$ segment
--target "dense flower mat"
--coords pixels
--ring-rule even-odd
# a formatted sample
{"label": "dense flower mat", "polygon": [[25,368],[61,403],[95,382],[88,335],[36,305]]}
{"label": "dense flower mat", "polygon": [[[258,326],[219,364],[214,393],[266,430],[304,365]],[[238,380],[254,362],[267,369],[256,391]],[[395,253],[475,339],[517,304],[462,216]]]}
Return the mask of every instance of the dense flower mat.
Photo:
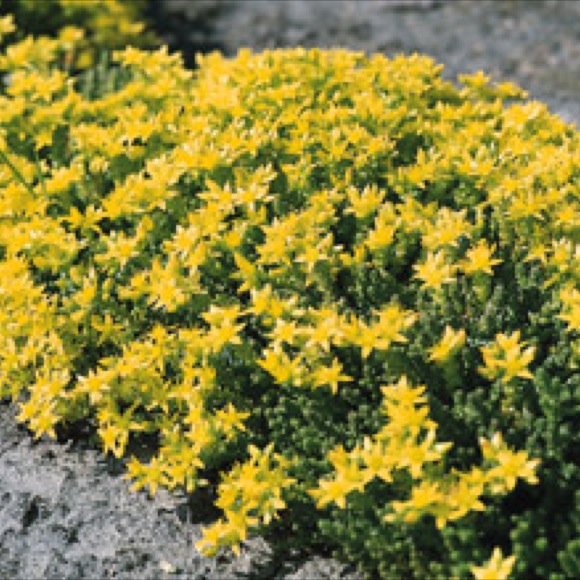
{"label": "dense flower mat", "polygon": [[[578,433],[580,294],[580,158],[578,133],[510,83],[493,85],[482,73],[460,77],[458,86],[441,78],[441,67],[423,55],[388,57],[337,50],[240,51],[234,60],[207,54],[194,72],[184,69],[179,56],[130,48],[115,54],[114,65],[71,78],[62,66],[81,33],[26,41],[10,46],[0,58],[4,78],[0,102],[0,394],[20,403],[20,419],[36,436],[53,435],[80,422],[91,424],[104,451],[123,458],[129,445],[146,443],[156,450],[150,461],[129,457],[126,474],[136,488],[211,488],[223,516],[207,528],[198,548],[211,555],[225,545],[237,551],[249,532],[292,543],[329,546],[373,577],[570,577],[580,572]],[[0,30],[10,33],[11,19],[3,19]]]}
{"label": "dense flower mat", "polygon": [[93,65],[103,56],[104,52],[125,47],[129,44],[143,48],[151,48],[159,45],[156,37],[147,27],[143,20],[147,0],[0,0],[0,17],[12,18],[15,26],[0,42],[0,47],[5,50],[17,40],[23,40],[27,38],[29,43],[33,42],[29,35],[59,35],[64,43],[70,41],[65,64],[66,69],[85,69]]}

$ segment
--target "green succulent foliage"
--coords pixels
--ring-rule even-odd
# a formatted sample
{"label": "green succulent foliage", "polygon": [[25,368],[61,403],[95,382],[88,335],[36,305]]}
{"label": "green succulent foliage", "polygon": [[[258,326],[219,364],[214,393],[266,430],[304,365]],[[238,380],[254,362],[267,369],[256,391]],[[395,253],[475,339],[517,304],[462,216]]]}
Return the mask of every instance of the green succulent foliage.
{"label": "green succulent foliage", "polygon": [[[253,450],[273,449],[289,462],[288,475],[298,483],[283,490],[285,507],[273,521],[261,520],[255,528],[284,549],[320,549],[357,564],[369,578],[469,577],[474,563],[486,562],[494,545],[515,556],[515,579],[577,577],[580,555],[578,424],[580,392],[578,327],[565,324],[563,290],[580,282],[578,258],[564,243],[576,243],[580,225],[559,212],[563,204],[579,209],[580,166],[578,133],[509,85],[492,85],[478,75],[462,78],[459,86],[440,78],[440,68],[424,57],[369,58],[344,51],[275,51],[256,56],[243,51],[233,62],[212,54],[194,74],[183,69],[179,59],[164,52],[148,54],[130,49],[76,77],[70,90],[55,91],[50,107],[65,102],[65,124],[32,99],[26,101],[28,119],[49,136],[39,145],[23,116],[3,117],[2,130],[10,155],[2,157],[2,187],[13,187],[26,202],[20,215],[5,196],[0,227],[3,269],[26,267],[33,289],[55,301],[42,326],[53,351],[36,353],[26,325],[18,336],[2,335],[3,345],[36,355],[22,368],[7,355],[0,358],[10,379],[0,387],[23,407],[23,419],[38,436],[85,420],[99,432],[105,451],[123,455],[127,441],[155,440],[157,463],[136,466],[133,475],[151,486],[194,488],[202,476],[217,488]],[[398,470],[389,483],[377,478],[349,494],[344,507],[332,502],[316,510],[309,492],[333,471],[329,454],[341,445],[349,453],[386,424],[381,386],[395,384],[404,374],[413,385],[423,385],[438,441],[453,442],[443,461],[428,468],[432,478],[481,463],[480,440],[500,431],[510,447],[539,460],[537,486],[520,481],[509,494],[485,499],[485,511],[471,511],[439,528],[434,517],[384,521],[395,501],[408,497],[416,482],[409,472]],[[294,321],[308,338],[312,326],[303,313],[331,307],[352,334],[341,342],[338,322],[327,342],[313,339],[315,356],[302,362],[314,374],[321,359],[335,357],[350,379],[316,389],[292,376],[282,380],[259,363],[272,343],[276,320]],[[20,221],[33,204],[27,197],[50,197],[42,215],[71,249],[47,267],[51,242],[14,242]],[[364,332],[352,332],[352,320],[371,329],[376,311],[393,303],[417,316],[386,348],[364,347]],[[498,336],[520,333],[534,353],[532,363],[507,378],[481,357]],[[286,238],[277,262],[267,263],[273,224],[295,224],[296,217],[326,220]],[[244,311],[243,328],[214,351],[217,324],[208,315],[231,307]],[[465,330],[466,344],[437,364],[429,355],[448,327]],[[37,370],[50,363],[72,373],[48,403]],[[234,204],[222,216],[207,199],[246,194],[252,187],[265,193],[261,201]],[[436,250],[447,254],[451,280],[437,282],[438,269],[420,279],[421,268]],[[472,271],[465,264],[479,240],[494,248],[495,263]],[[311,264],[297,241],[315,232],[309,246],[331,235],[332,249]],[[388,242],[376,242],[387,223],[373,232],[378,213],[393,210],[395,230]],[[257,293],[269,287],[284,307],[257,314]],[[382,202],[368,212],[357,209],[356,192],[382,191]],[[219,416],[230,404],[245,416],[229,434]],[[57,195],[46,195],[69,167],[78,173]],[[188,359],[194,371],[216,372],[184,386]],[[127,237],[138,249],[127,256],[110,250]],[[100,372],[101,384],[88,394],[82,379]],[[14,296],[9,305],[27,325],[29,313]],[[468,223],[449,238],[449,215]],[[169,475],[183,457],[190,461],[180,479]],[[94,295],[79,297],[91,275],[97,281]],[[309,349],[275,345],[298,359]],[[185,298],[162,295],[159,278]],[[6,103],[15,105],[22,95],[5,92]],[[256,269],[249,275],[239,264],[240,256]],[[120,440],[106,439],[110,427],[119,431]],[[105,332],[107,314],[117,330]],[[14,169],[23,173],[22,183],[15,185]],[[143,209],[154,195],[162,195],[158,203]],[[192,232],[188,247],[178,237]]]}

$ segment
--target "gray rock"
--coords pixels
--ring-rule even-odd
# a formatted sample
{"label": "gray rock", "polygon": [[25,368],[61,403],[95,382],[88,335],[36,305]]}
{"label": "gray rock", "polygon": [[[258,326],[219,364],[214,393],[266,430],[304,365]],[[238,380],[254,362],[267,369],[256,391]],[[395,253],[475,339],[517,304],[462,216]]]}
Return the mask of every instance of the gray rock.
{"label": "gray rock", "polygon": [[177,579],[204,578],[218,580],[229,578],[341,578],[355,580],[358,576],[341,564],[321,558],[301,559],[285,562],[275,561],[268,545],[260,538],[251,539],[244,545],[240,559],[225,553],[214,559],[201,556],[193,546],[200,537],[202,525],[210,523],[204,503],[190,505],[183,496],[170,494],[160,489],[153,500],[145,492],[132,492],[123,477],[122,462],[105,458],[83,440],[64,444],[43,439],[35,442],[27,431],[15,423],[13,406],[0,403],[0,578],[34,580],[43,578],[82,579],[122,578],[139,580],[172,578]]}

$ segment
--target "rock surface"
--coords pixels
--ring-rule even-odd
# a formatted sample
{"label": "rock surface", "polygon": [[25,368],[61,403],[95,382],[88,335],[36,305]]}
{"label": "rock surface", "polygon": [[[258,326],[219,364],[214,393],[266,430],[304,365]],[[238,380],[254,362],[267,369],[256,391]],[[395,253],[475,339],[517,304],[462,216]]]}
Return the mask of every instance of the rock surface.
{"label": "rock surface", "polygon": [[182,496],[160,492],[152,499],[145,493],[133,493],[122,476],[124,472],[123,462],[104,457],[83,440],[60,443],[47,440],[34,441],[27,431],[15,422],[13,405],[2,403],[0,407],[0,579],[27,580],[54,578],[70,580],[116,578],[141,580],[173,578],[177,579],[282,578],[290,579],[359,578],[352,570],[334,561],[317,556],[288,558],[284,561],[276,561],[266,543],[259,538],[248,541],[239,560],[228,554],[212,559],[200,556],[192,545],[201,537],[201,525],[209,523],[207,502],[202,496],[190,501]]}
{"label": "rock surface", "polygon": [[[249,541],[238,561],[226,555],[211,560],[198,555],[193,546],[208,515],[207,502],[159,493],[153,501],[144,494],[131,492],[122,477],[123,463],[105,458],[83,440],[60,443],[42,440],[35,443],[26,431],[15,424],[13,406],[0,403],[0,578],[31,580],[39,578],[125,578],[146,579],[179,578],[282,578],[286,579],[359,578],[353,568],[342,565],[324,555],[300,555],[282,560],[274,558],[268,545],[259,539]],[[231,55],[246,45],[256,50],[294,45],[348,48],[389,54],[417,51],[427,53],[446,66],[446,76],[483,69],[495,78],[516,81],[570,122],[580,123],[580,2],[557,0],[342,0],[151,0],[151,12],[170,47],[184,50],[190,63],[195,51],[217,49]]]}

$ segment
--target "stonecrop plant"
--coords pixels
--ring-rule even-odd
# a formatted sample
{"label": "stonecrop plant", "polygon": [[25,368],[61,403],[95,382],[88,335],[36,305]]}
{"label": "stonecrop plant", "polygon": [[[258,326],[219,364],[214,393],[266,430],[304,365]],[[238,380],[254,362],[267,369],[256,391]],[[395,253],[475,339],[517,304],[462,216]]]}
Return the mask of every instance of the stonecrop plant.
{"label": "stonecrop plant", "polygon": [[[60,35],[64,42],[69,41],[69,47],[75,49],[66,52],[67,60],[65,64],[68,69],[85,69],[97,63],[102,56],[102,51],[124,48],[127,44],[144,48],[152,48],[159,45],[154,33],[146,26],[144,19],[147,0],[0,0],[0,17],[13,17],[16,26],[10,35],[5,35],[0,45],[5,51],[18,40],[28,39],[28,43],[34,43],[32,36],[41,35]],[[75,28],[82,29],[84,34],[79,38],[74,37],[79,33]],[[19,51],[24,52],[27,45],[25,44]]]}
{"label": "stonecrop plant", "polygon": [[[371,577],[569,578],[580,574],[578,427],[580,383],[580,133],[510,83],[494,84],[482,73],[444,81],[440,66],[424,55],[387,57],[335,49],[242,50],[231,60],[215,53],[199,57],[196,71],[185,70],[179,55],[128,48],[114,54],[114,64],[88,78],[67,75],[61,64],[76,35],[12,44],[1,57],[0,158],[0,395],[18,404],[19,418],[36,436],[56,437],[79,424],[89,425],[105,453],[127,458],[127,475],[135,488],[208,490],[220,514],[195,545],[208,556],[228,547],[238,553],[251,534],[303,549],[324,546]],[[128,453],[141,441],[153,450],[148,459]],[[3,19],[0,30],[10,34],[11,20]]]}

